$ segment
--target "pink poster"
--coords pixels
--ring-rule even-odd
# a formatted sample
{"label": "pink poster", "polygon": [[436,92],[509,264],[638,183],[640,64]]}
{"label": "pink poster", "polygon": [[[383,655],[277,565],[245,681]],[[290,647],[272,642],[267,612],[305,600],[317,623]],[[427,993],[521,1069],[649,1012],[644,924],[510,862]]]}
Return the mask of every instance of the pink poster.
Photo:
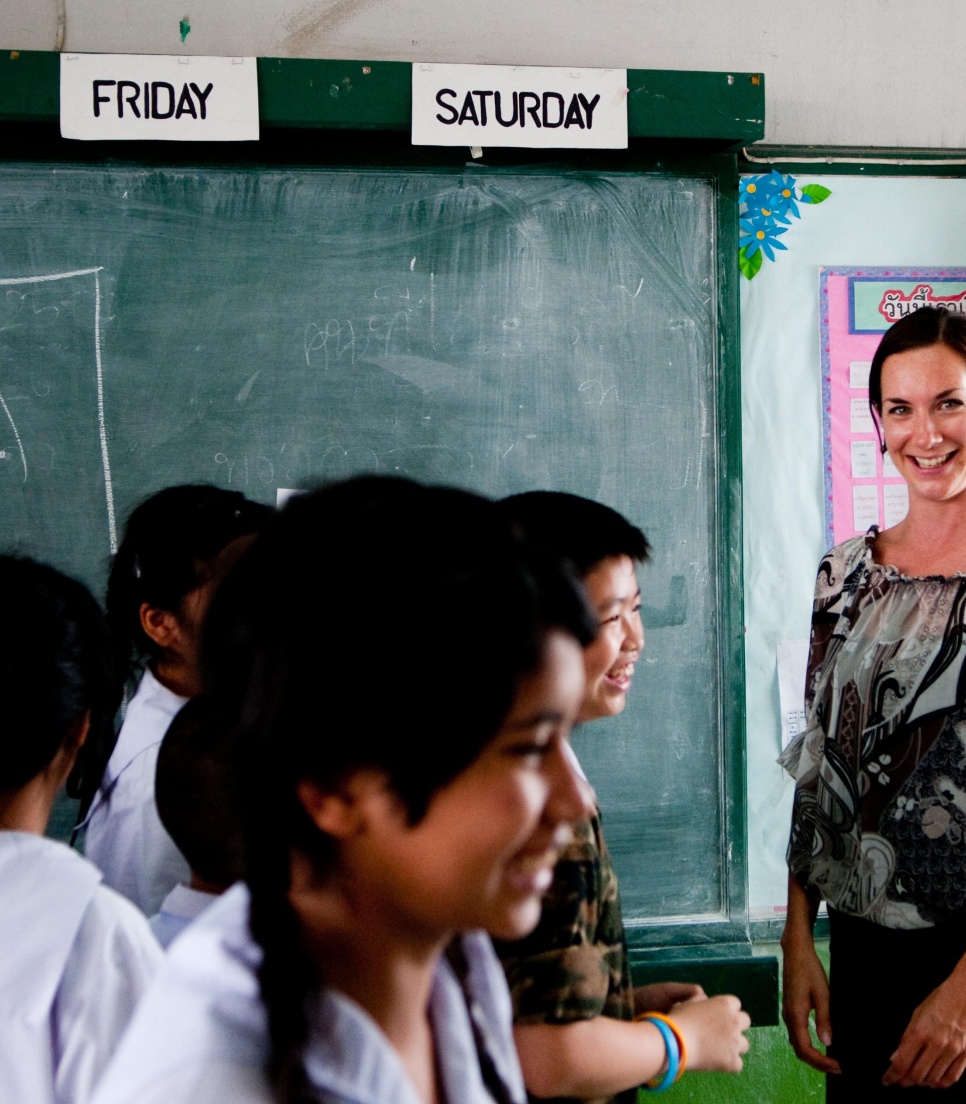
{"label": "pink poster", "polygon": [[903,519],[908,509],[907,488],[887,455],[882,453],[868,402],[868,378],[871,361],[883,333],[895,321],[925,305],[937,305],[966,313],[966,269],[860,268],[822,268],[820,283],[820,308],[823,391],[826,539],[828,547],[867,531],[872,524],[887,529]]}

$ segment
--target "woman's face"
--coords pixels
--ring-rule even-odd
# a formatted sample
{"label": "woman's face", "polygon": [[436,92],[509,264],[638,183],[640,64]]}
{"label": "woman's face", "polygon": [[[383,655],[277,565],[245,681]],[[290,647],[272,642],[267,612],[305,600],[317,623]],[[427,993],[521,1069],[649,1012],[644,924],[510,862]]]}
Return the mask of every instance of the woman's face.
{"label": "woman's face", "polygon": [[542,896],[550,886],[556,861],[571,835],[570,824],[589,815],[587,788],[577,774],[567,744],[583,695],[584,681],[581,648],[570,636],[557,631],[549,635],[539,667],[520,680],[514,701],[499,730],[475,761],[434,795],[422,820],[409,826],[404,805],[385,783],[372,786],[361,798],[359,830],[340,841],[340,878],[369,909],[383,909],[393,929],[434,942],[451,931],[483,928],[499,938],[514,939],[528,934],[539,920]]}
{"label": "woman's face", "polygon": [[583,650],[586,684],[585,698],[578,719],[584,722],[618,714],[624,709],[636,662],[644,646],[644,633],[640,613],[640,590],[637,582],[634,562],[626,555],[604,558],[582,579],[589,604],[599,623],[599,629],[595,640]]}
{"label": "woman's face", "polygon": [[881,416],[886,446],[896,468],[908,484],[910,496],[933,501],[954,500],[966,490],[966,360],[945,345],[938,344],[891,355],[883,362],[881,383],[882,403]]}

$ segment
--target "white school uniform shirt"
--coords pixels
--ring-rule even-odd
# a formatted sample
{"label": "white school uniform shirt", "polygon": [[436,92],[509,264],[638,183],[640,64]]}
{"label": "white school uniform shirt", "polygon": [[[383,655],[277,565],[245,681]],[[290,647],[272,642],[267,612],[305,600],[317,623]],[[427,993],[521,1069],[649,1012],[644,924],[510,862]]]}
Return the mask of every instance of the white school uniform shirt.
{"label": "white school uniform shirt", "polygon": [[[268,1049],[266,1015],[255,974],[262,955],[248,928],[249,892],[241,882],[221,896],[171,947],[165,962],[99,1086],[92,1104],[275,1104],[263,1071]],[[316,1000],[305,1057],[305,1069],[321,1104],[422,1104],[399,1057],[375,1022],[351,999],[325,988]],[[430,1017],[446,1099],[457,1104],[494,1104],[482,1081],[464,993],[446,958],[439,959],[430,999]],[[514,1101],[525,1102],[526,1095],[512,1036],[512,1009],[504,976],[487,935],[477,932],[462,937],[469,970],[467,987],[490,1054]]]}
{"label": "white school uniform shirt", "polygon": [[97,1080],[164,956],[144,917],[127,901],[103,885],[97,868],[61,843],[29,833],[0,830],[0,1100],[14,1104],[87,1104]]}
{"label": "white school uniform shirt", "polygon": [[128,706],[118,739],[99,788],[83,826],[85,856],[102,871],[105,883],[135,903],[147,917],[157,913],[166,894],[179,883],[189,881],[190,867],[161,823],[155,801],[155,772],[160,744],[173,717],[187,700],[163,686],[147,668]]}
{"label": "white school uniform shirt", "polygon": [[217,899],[219,895],[195,889],[185,884],[179,884],[166,896],[157,914],[150,919],[150,928],[163,949],[167,949],[176,937]]}

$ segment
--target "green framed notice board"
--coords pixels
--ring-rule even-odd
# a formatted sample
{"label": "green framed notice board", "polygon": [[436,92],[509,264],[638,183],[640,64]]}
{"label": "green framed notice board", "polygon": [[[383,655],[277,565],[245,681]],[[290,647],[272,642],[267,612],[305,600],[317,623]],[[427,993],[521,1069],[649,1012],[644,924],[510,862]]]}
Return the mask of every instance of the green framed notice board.
{"label": "green framed notice board", "polygon": [[[699,958],[701,974],[741,993],[753,980],[761,1023],[774,1018],[774,960],[755,959],[748,941],[745,831],[737,302],[737,174],[731,147],[746,140],[732,116],[760,125],[763,85],[751,75],[699,74],[691,84],[713,109],[693,110],[695,134],[684,132],[686,74],[631,77],[632,102],[674,100],[671,122],[634,123],[632,149],[619,154],[503,153],[468,162],[466,151],[413,151],[398,130],[408,119],[408,66],[260,60],[262,103],[271,121],[264,142],[240,148],[84,146],[36,136],[50,122],[52,54],[0,61],[0,115],[7,138],[0,163],[0,519],[7,542],[81,576],[100,593],[122,520],[138,500],[170,482],[209,481],[273,503],[279,490],[371,470],[460,484],[497,496],[537,487],[574,491],[612,504],[645,528],[655,552],[641,574],[648,642],[625,714],[575,733],[574,743],[596,787],[621,884],[629,943],[639,976],[652,974],[671,950],[676,966]],[[653,145],[671,127],[700,144],[695,151]],[[313,70],[320,103],[298,96]],[[383,661],[392,662],[391,613],[388,609]],[[738,974],[719,969],[726,950],[738,964]]]}

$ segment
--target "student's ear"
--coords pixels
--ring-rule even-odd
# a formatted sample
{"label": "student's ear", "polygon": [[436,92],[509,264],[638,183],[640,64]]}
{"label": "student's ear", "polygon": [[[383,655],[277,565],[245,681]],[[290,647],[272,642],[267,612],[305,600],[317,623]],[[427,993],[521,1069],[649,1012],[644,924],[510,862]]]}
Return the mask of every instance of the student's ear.
{"label": "student's ear", "polygon": [[139,608],[139,618],[142,629],[148,638],[161,649],[171,648],[180,638],[180,626],[176,617],[172,612],[152,606],[145,601]]}
{"label": "student's ear", "polygon": [[304,779],[296,784],[296,793],[301,804],[312,821],[319,830],[336,839],[346,839],[363,831],[366,827],[373,799],[384,802],[388,789],[388,782],[384,772],[372,769],[360,769],[352,772],[331,789],[324,788],[312,779]]}

